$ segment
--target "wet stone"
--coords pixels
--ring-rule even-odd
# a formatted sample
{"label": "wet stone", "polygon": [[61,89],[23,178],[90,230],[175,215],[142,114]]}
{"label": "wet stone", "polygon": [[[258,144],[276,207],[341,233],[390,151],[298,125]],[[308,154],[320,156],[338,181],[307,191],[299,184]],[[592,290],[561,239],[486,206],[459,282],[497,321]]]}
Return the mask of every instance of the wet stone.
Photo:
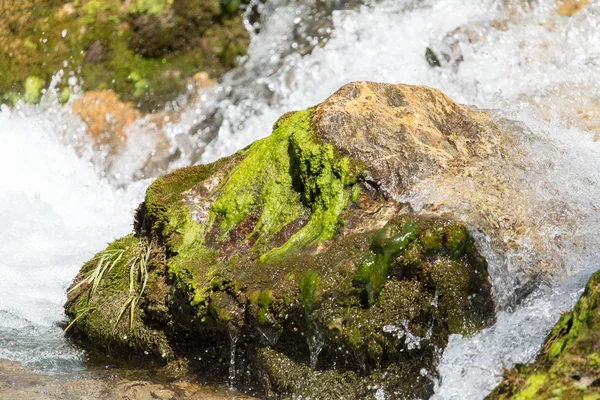
{"label": "wet stone", "polygon": [[[450,216],[425,212],[418,213],[390,196],[391,190],[405,190],[409,174],[426,175],[433,168],[443,168],[454,159],[485,151],[480,139],[496,127],[489,119],[459,106],[439,92],[425,87],[360,82],[349,84],[318,106],[281,116],[271,135],[214,164],[182,168],[159,178],[150,186],[135,216],[135,232],[116,241],[85,264],[69,290],[65,310],[72,323],[67,334],[93,349],[129,359],[151,359],[163,368],[184,374],[205,372],[207,364],[223,383],[249,389],[269,398],[290,397],[332,398],[334,392],[346,398],[427,397],[432,393],[438,352],[446,346],[450,334],[470,335],[492,324],[495,317],[486,261],[478,251],[468,229]],[[417,133],[413,128],[415,120],[424,128]]]}

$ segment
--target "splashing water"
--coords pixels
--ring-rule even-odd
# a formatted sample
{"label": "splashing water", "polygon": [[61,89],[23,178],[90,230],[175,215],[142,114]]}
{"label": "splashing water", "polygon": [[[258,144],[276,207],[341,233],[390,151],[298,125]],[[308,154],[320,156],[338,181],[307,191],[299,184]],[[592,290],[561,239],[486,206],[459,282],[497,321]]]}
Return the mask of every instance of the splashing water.
{"label": "splashing water", "polygon": [[481,398],[499,384],[502,378],[502,366],[508,367],[517,363],[526,363],[533,360],[537,354],[549,329],[556,321],[560,312],[572,309],[580,295],[592,271],[584,271],[553,288],[545,287],[535,291],[512,313],[502,311],[498,313],[495,325],[470,338],[465,338],[459,335],[452,335],[448,345],[443,354],[439,370],[441,378],[436,384],[436,394],[431,398],[435,400],[451,400]]}
{"label": "splashing water", "polygon": [[306,339],[309,350],[309,365],[311,369],[315,369],[318,364],[319,355],[323,349],[325,342],[322,334],[317,327],[313,323],[313,329],[311,329],[312,332],[308,334]]}
{"label": "splashing water", "polygon": [[229,333],[230,345],[230,355],[228,377],[229,382],[229,386],[232,390],[234,388],[236,376],[236,354],[237,342],[239,338],[236,333]]}
{"label": "splashing water", "polygon": [[[563,206],[570,211],[547,227],[548,242],[564,267],[553,286],[538,287],[519,304],[506,299],[515,298],[512,275],[522,266],[512,260],[523,254],[501,255],[487,244],[484,234],[478,237],[479,248],[488,258],[496,300],[500,305],[497,324],[472,338],[453,336],[440,361],[440,378],[436,386],[436,399],[481,399],[497,384],[502,367],[532,360],[560,313],[572,307],[591,271],[600,265],[594,250],[600,224],[597,201],[600,196],[600,145],[593,140],[600,130],[600,87],[596,79],[600,72],[600,54],[594,45],[600,41],[600,5],[593,3],[569,19],[556,14],[554,1],[453,0],[375,1],[331,2],[319,9],[319,0],[267,1],[243,66],[229,73],[220,85],[198,93],[198,100],[182,108],[180,121],[165,123],[161,130],[167,140],[169,158],[146,176],[191,163],[212,161],[270,133],[273,122],[285,112],[314,105],[351,80],[367,80],[427,85],[441,89],[458,102],[494,109],[499,116],[523,122],[532,166],[520,177],[538,189],[538,195],[556,202],[558,214]],[[57,322],[62,320],[63,293],[81,264],[109,240],[130,231],[131,209],[140,201],[146,181],[134,182],[153,149],[144,140],[155,127],[138,122],[129,129],[128,149],[110,160],[111,181],[97,177],[110,168],[90,155],[85,144],[73,150],[80,137],[81,123],[53,108],[24,109],[11,112],[4,108],[0,113],[0,167],[0,237],[0,357],[52,369],[81,368],[82,354],[63,341]],[[429,46],[441,61],[441,68],[431,68],[423,55]],[[434,186],[425,197],[410,201],[429,201],[440,195]]]}
{"label": "splashing water", "polygon": [[64,320],[62,305],[65,299],[65,291],[83,262],[115,236],[129,232],[130,211],[141,198],[143,184],[135,184],[127,191],[117,190],[97,176],[91,164],[78,157],[72,149],[62,143],[56,133],[61,131],[61,121],[52,117],[49,112],[41,113],[32,110],[16,112],[3,108],[0,112],[0,170],[0,234],[2,238],[0,247],[0,359],[18,360],[27,365],[47,370],[62,370],[81,367],[82,354],[63,339],[62,329],[56,324]]}

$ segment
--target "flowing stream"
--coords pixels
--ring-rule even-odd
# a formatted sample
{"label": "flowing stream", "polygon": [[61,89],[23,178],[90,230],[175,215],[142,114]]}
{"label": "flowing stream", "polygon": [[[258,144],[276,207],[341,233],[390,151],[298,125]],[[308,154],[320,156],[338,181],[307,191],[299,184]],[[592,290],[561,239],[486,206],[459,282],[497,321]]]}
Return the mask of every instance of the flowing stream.
{"label": "flowing stream", "polygon": [[[441,376],[436,382],[436,399],[481,399],[499,382],[502,367],[532,360],[560,312],[571,309],[590,274],[600,266],[597,246],[600,184],[600,87],[596,80],[600,73],[600,3],[593,2],[571,18],[557,15],[555,1],[451,0],[362,1],[274,0],[262,5],[261,25],[249,26],[254,35],[244,65],[226,75],[221,84],[200,93],[197,101],[183,106],[174,101],[171,108],[182,117],[161,127],[169,155],[161,165],[140,175],[140,169],[154,153],[146,139],[153,128],[142,121],[129,128],[128,148],[119,154],[98,156],[86,140],[82,123],[48,97],[37,107],[0,108],[0,350],[0,359],[13,360],[50,373],[85,369],[85,354],[62,338],[64,293],[82,263],[110,241],[131,231],[132,210],[141,200],[149,180],[157,173],[191,163],[208,162],[231,153],[270,133],[272,124],[282,113],[318,104],[347,81],[367,80],[426,85],[438,88],[459,102],[493,110],[500,116],[525,123],[534,139],[530,150],[534,161],[548,168],[534,168],[525,179],[539,183],[539,195],[555,198],[571,210],[564,225],[555,225],[561,268],[551,284],[542,284],[520,301],[510,301],[515,292],[507,272],[519,267],[485,249],[485,237],[478,240],[490,263],[494,291],[499,307],[497,324],[471,338],[453,336],[439,363]],[[426,61],[425,48],[431,47],[442,65],[433,69]]]}

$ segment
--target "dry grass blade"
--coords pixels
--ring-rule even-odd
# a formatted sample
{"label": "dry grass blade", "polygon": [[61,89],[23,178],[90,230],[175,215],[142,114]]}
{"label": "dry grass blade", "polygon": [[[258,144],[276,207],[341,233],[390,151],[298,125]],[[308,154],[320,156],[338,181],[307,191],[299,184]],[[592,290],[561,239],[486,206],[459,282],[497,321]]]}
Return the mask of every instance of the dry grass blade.
{"label": "dry grass blade", "polygon": [[150,258],[150,246],[146,245],[146,252],[140,259],[140,267],[141,281],[142,283],[139,295],[141,296],[144,292],[147,282],[148,276],[147,263]]}
{"label": "dry grass blade", "polygon": [[[129,330],[133,330],[136,306],[144,292],[147,284],[148,276],[148,263],[151,253],[151,245],[141,242],[134,254],[137,253],[131,262],[129,274],[129,295],[122,306],[113,327],[113,332],[123,318],[129,307]],[[82,279],[74,286],[68,290],[69,294],[76,290],[84,285],[90,286],[88,300],[95,295],[103,279],[120,261],[125,253],[125,249],[114,249],[112,250],[106,250],[100,253],[93,259],[96,263],[93,269]],[[69,329],[79,320],[97,307],[88,307],[80,312],[65,329],[65,332]]]}
{"label": "dry grass blade", "polygon": [[133,325],[135,309],[135,304],[137,300],[137,297],[133,297],[131,301],[130,308],[130,326],[129,328],[131,332],[133,329]]}
{"label": "dry grass blade", "polygon": [[98,260],[95,267],[88,276],[84,278],[76,285],[69,289],[67,293],[71,293],[81,286],[85,284],[89,285],[92,284],[90,293],[90,297],[94,295],[103,276],[109,272],[123,256],[124,250],[106,250],[95,257],[93,260]]}
{"label": "dry grass blade", "polygon": [[[130,331],[133,330],[133,325],[135,314],[135,310],[136,304],[143,294],[147,283],[148,275],[147,264],[150,257],[151,249],[149,245],[144,243],[140,243],[141,251],[139,255],[135,257],[130,266],[129,281],[129,296],[123,304],[113,328],[114,331],[122,319],[128,307],[130,309],[130,313],[129,317],[130,321],[129,326]],[[136,294],[136,287],[139,285],[140,289]],[[139,277],[139,284],[137,281],[136,277]]]}
{"label": "dry grass blade", "polygon": [[90,293],[90,297],[95,294],[100,283],[102,279],[116,264],[120,260],[123,255],[124,251],[122,250],[118,250],[102,257],[104,263],[99,263],[99,267],[95,269],[95,275]]}
{"label": "dry grass blade", "polygon": [[[118,325],[122,319],[127,309],[132,303],[132,301],[134,305],[136,296],[134,295],[130,295],[123,304],[119,314],[114,324],[113,325],[113,331],[115,331]],[[130,323],[130,330],[132,329],[133,323],[133,318],[131,318]]]}
{"label": "dry grass blade", "polygon": [[139,256],[132,261],[132,262],[130,266],[129,288],[130,294],[132,294],[135,290],[135,272],[138,261],[139,260]]}
{"label": "dry grass blade", "polygon": [[64,330],[64,332],[67,332],[75,323],[86,315],[91,311],[95,310],[97,308],[95,307],[87,307],[79,313],[76,318],[74,318]]}

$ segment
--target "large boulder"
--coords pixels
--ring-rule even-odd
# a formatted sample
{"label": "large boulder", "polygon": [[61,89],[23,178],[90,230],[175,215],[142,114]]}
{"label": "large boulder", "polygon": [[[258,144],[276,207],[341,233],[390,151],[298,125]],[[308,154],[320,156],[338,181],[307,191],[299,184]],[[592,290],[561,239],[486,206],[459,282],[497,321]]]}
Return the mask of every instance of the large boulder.
{"label": "large boulder", "polygon": [[168,364],[199,371],[206,366],[240,384],[259,387],[268,397],[299,396],[314,398],[368,398],[384,393],[392,398],[425,398],[432,393],[438,355],[453,333],[469,335],[493,323],[494,311],[486,260],[480,255],[466,226],[445,213],[416,212],[399,198],[422,179],[448,171],[459,171],[469,158],[487,157],[501,132],[487,114],[463,108],[438,91],[427,87],[360,82],[346,85],[319,106],[281,116],[271,135],[214,164],[185,167],[155,180],[135,214],[134,233],[117,240],[85,264],[71,286],[65,308],[71,321],[68,332],[94,346],[117,355],[152,355]]}

